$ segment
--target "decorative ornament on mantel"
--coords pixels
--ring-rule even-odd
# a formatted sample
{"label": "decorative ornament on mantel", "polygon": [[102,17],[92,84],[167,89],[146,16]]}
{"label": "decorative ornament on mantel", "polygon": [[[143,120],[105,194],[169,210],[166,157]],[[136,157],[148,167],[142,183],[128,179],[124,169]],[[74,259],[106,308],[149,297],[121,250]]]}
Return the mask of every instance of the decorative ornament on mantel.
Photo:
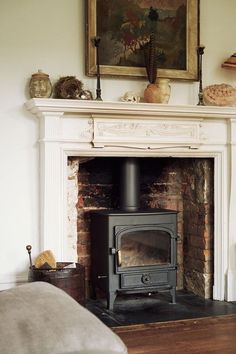
{"label": "decorative ornament on mantel", "polygon": [[232,86],[228,84],[222,83],[223,84],[218,84],[210,85],[204,88],[203,92],[203,96],[204,102],[206,105],[223,106],[235,106],[236,104],[236,89],[232,87]]}
{"label": "decorative ornament on mantel", "polygon": [[38,70],[38,72],[33,74],[32,73],[31,79],[29,85],[29,93],[31,98],[47,98],[51,97],[52,91],[52,85],[48,74],[44,73],[42,70]]}
{"label": "decorative ornament on mantel", "polygon": [[147,75],[149,83],[147,87],[144,91],[144,101],[148,103],[162,103],[167,104],[169,100],[171,91],[170,80],[165,78],[157,78],[157,62],[158,54],[157,43],[156,39],[157,25],[159,17],[157,10],[151,7],[148,16],[151,22],[151,31],[150,38],[148,43],[144,45],[143,49]]}
{"label": "decorative ornament on mantel", "polygon": [[121,101],[123,102],[138,103],[140,102],[140,97],[136,92],[132,91],[128,91],[121,97]]}
{"label": "decorative ornament on mantel", "polygon": [[61,77],[56,83],[54,87],[54,94],[55,98],[62,99],[72,99],[87,100],[91,100],[93,99],[92,94],[90,90],[83,90],[83,85],[82,81],[78,79],[74,76],[64,76],[66,77]]}
{"label": "decorative ornament on mantel", "polygon": [[67,76],[65,77],[61,77],[56,83],[54,87],[54,92],[55,98],[70,99],[79,99],[82,92],[83,83],[74,76]]}
{"label": "decorative ornament on mantel", "polygon": [[[220,84],[216,84],[210,85],[204,88],[203,92],[203,96],[204,102],[207,105],[224,106],[235,106],[236,104],[236,88],[235,88],[231,85],[224,83]],[[221,64],[221,67],[226,69],[235,70],[236,68],[236,53],[234,53]]]}
{"label": "decorative ornament on mantel", "polygon": [[157,78],[154,84],[149,84],[145,90],[144,93],[144,98],[145,102],[150,103],[157,103],[168,104],[170,96],[171,90],[170,81],[169,79],[161,78]]}

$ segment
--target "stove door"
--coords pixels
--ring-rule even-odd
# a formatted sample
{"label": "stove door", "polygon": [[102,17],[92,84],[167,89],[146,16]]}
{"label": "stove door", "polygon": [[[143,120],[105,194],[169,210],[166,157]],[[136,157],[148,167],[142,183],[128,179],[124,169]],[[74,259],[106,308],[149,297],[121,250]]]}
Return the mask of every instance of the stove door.
{"label": "stove door", "polygon": [[174,263],[173,240],[174,236],[171,229],[157,225],[140,225],[136,226],[115,226],[115,232],[117,252],[116,269],[118,273],[126,271],[131,268],[133,269],[143,267],[170,265]]}

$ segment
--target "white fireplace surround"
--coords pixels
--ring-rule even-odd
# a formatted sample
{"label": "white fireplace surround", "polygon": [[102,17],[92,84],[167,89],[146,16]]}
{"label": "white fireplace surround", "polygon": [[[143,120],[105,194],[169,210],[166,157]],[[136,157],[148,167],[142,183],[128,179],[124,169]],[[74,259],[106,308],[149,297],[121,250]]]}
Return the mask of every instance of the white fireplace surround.
{"label": "white fireplace surround", "polygon": [[86,101],[53,99],[31,99],[26,104],[26,108],[40,119],[40,142],[41,220],[40,240],[42,250],[49,249],[53,250],[58,260],[71,261],[77,261],[76,233],[72,235],[67,233],[67,156],[89,157],[104,156],[176,157],[210,157],[214,159],[214,280],[213,296],[215,300],[236,301],[236,126],[236,107],[180,106],[138,103]]}

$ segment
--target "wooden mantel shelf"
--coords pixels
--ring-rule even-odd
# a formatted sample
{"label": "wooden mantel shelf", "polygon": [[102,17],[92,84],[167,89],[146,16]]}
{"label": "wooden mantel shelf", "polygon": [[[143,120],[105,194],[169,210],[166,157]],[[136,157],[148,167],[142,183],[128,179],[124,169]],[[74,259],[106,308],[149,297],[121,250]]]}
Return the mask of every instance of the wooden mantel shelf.
{"label": "wooden mantel shelf", "polygon": [[35,98],[28,101],[25,105],[28,110],[35,114],[42,112],[52,112],[75,113],[102,114],[104,117],[110,115],[121,115],[130,117],[134,116],[137,118],[142,118],[145,116],[150,118],[160,116],[169,118],[168,117],[208,118],[236,118],[236,107],[203,106],[191,105],[175,105],[161,104],[139,103],[115,102],[80,100],[52,99],[54,98],[46,99],[35,99]]}

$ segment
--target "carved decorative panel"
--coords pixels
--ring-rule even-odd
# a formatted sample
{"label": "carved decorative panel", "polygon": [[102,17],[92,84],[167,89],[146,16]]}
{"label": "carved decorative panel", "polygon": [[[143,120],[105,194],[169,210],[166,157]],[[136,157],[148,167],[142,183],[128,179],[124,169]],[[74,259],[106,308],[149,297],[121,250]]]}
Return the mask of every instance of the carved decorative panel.
{"label": "carved decorative panel", "polygon": [[157,145],[169,144],[171,146],[178,144],[189,146],[193,144],[198,146],[201,142],[200,133],[200,120],[186,122],[175,120],[170,120],[166,121],[162,120],[157,121],[151,120],[139,121],[141,120],[113,119],[108,120],[100,118],[94,118],[94,135],[93,142],[94,146],[104,146],[108,145],[110,146],[119,144],[127,146],[135,144],[146,144],[149,148],[153,145]]}

